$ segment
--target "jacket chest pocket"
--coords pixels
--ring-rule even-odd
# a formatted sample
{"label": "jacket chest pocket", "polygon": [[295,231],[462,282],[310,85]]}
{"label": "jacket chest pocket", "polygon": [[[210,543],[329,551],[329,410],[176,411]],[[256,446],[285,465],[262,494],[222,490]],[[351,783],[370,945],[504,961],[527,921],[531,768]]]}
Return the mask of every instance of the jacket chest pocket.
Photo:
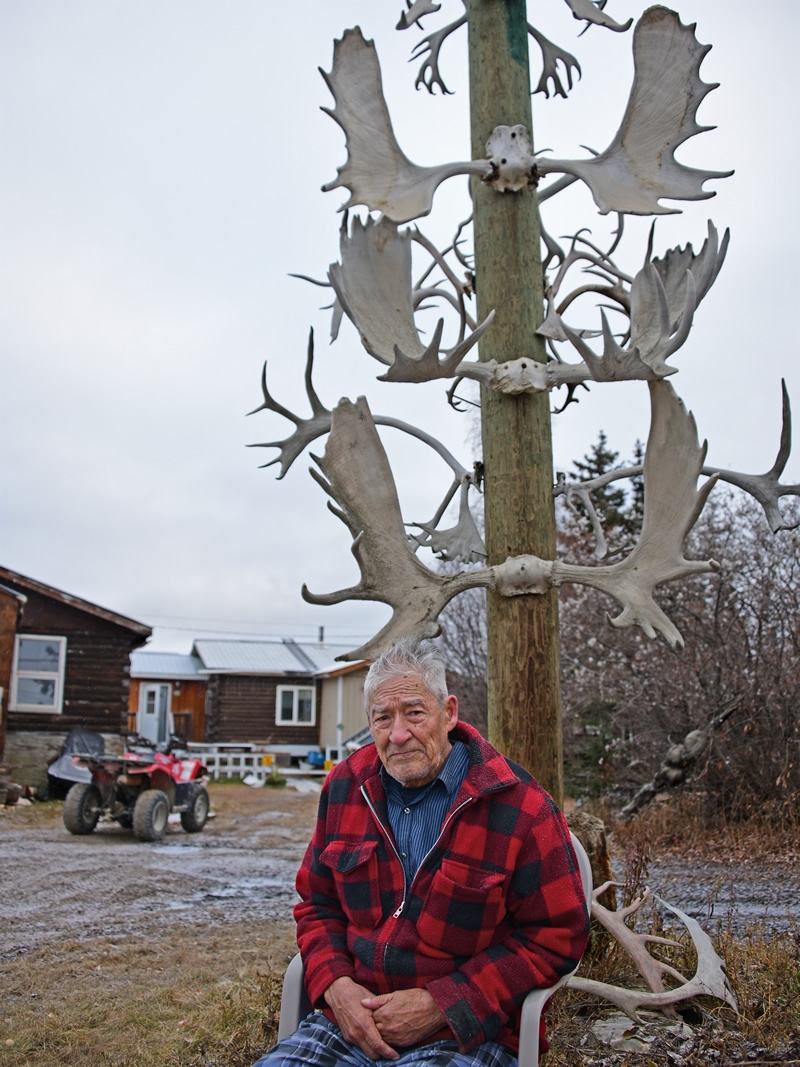
{"label": "jacket chest pocket", "polygon": [[331,870],[338,898],[343,910],[352,923],[358,927],[372,929],[381,921],[382,913],[378,874],[377,840],[361,842],[334,841],[327,845],[320,856],[320,862]]}
{"label": "jacket chest pocket", "polygon": [[459,862],[444,859],[440,869],[434,874],[431,886],[416,923],[418,934],[428,945],[457,956],[471,956],[490,946],[497,927],[506,915],[506,900],[505,875],[501,872],[496,873],[477,870]]}

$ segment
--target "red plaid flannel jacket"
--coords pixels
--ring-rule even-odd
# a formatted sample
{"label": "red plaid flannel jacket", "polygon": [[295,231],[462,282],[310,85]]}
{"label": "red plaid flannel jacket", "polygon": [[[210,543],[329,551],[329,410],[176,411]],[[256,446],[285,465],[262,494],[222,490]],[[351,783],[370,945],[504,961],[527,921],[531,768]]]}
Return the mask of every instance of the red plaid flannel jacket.
{"label": "red plaid flannel jacket", "polygon": [[330,772],[322,792],[316,828],[296,881],[301,901],[295,908],[298,942],[304,962],[306,986],[313,1005],[324,1006],[323,993],[336,978],[346,975],[376,994],[414,987],[428,988],[463,1052],[493,1039],[517,1051],[521,1004],[530,989],[551,985],[578,962],[588,939],[589,922],[577,862],[562,813],[530,774],[498,753],[473,727],[458,723],[450,737],[467,743],[471,759],[467,776],[445,820],[440,836],[409,886],[391,834],[378,754],[373,744],[361,749]]}

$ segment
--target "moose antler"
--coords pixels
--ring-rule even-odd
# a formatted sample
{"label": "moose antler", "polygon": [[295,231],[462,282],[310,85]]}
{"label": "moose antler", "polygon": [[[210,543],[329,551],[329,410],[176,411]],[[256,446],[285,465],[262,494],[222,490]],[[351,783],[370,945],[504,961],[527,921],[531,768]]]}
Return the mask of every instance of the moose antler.
{"label": "moose antler", "polygon": [[[624,349],[618,345],[602,312],[601,316],[604,341],[603,356],[596,355],[580,333],[569,328],[558,314],[552,315],[546,334],[557,339],[560,331],[565,335],[583,358],[592,378],[599,381],[663,378],[677,371],[665,361],[682,346],[688,336],[696,307],[709,290],[721,269],[729,242],[729,230],[725,233],[721,246],[713,223],[709,220],[707,237],[699,253],[695,254],[690,244],[669,250],[663,258],[649,259],[632,280],[629,297],[630,345]],[[589,258],[591,262],[602,262],[573,249],[565,261],[566,268],[582,258]],[[621,311],[625,312],[624,289],[617,293],[612,289],[605,289],[608,294],[615,295]],[[564,271],[563,266],[553,285],[560,284]],[[619,274],[614,281],[617,287],[625,277]],[[605,271],[613,270],[613,264],[602,264]]]}
{"label": "moose antler", "polygon": [[338,178],[322,187],[324,191],[346,186],[352,194],[340,211],[358,203],[382,212],[396,223],[403,223],[430,213],[435,188],[446,178],[461,174],[490,175],[492,166],[487,161],[463,162],[421,168],[407,159],[397,142],[383,94],[380,66],[373,42],[364,40],[360,27],[345,31],[342,38],[334,42],[334,57],[331,74],[319,70],[334,97],[334,109],[322,108],[344,129],[348,154],[347,162],[338,169]]}
{"label": "moose antler", "polygon": [[566,581],[593,586],[617,599],[624,610],[611,624],[618,627],[638,625],[651,637],[660,631],[672,647],[683,647],[680,633],[654,601],[652,594],[657,585],[688,575],[716,570],[716,561],[687,561],[683,556],[683,541],[699,514],[716,477],[710,478],[698,491],[696,484],[706,449],[698,444],[695,422],[667,382],[650,383],[653,415],[644,464],[645,504],[642,534],[632,553],[621,562],[607,567],[579,566],[527,555],[509,558],[504,564],[445,576],[433,573],[418,561],[408,545],[391,470],[364,397],[354,405],[345,399],[335,409],[324,460],[315,459],[329,481],[311,473],[340,506],[331,508],[347,525],[354,537],[353,550],[363,575],[357,586],[320,597],[303,589],[303,597],[313,603],[334,604],[351,598],[383,601],[393,608],[392,619],[374,639],[342,659],[361,658],[374,655],[403,635],[433,636],[438,632],[437,615],[452,597],[471,587],[489,587],[506,596],[542,593]]}
{"label": "moose antler", "polygon": [[[304,420],[274,399],[267,386],[265,361],[262,372],[262,390],[264,399],[261,405],[247,414],[254,414],[263,410],[270,410],[292,421],[296,427],[295,431],[289,438],[279,441],[264,442],[252,444],[246,447],[279,448],[280,455],[262,466],[266,468],[280,462],[281,469],[278,479],[283,478],[293,463],[308,445],[331,430],[331,413],[320,401],[313,386],[312,377],[314,345],[312,328],[309,333],[308,352],[305,376],[306,392],[312,408],[312,417]],[[394,417],[378,415],[374,417],[375,424],[397,429],[416,438],[433,449],[452,470],[454,477],[454,487],[447,497],[442,513],[460,483],[471,476],[442,443],[427,432]],[[434,525],[441,516],[438,512]]]}
{"label": "moose antler", "polygon": [[[408,544],[391,468],[377,433],[365,398],[361,397],[354,404],[344,398],[335,408],[324,458],[313,457],[325,478],[312,469],[311,474],[339,506],[327,505],[347,526],[354,538],[352,550],[361,571],[361,579],[357,586],[324,595],[312,594],[304,584],[301,595],[309,603],[331,605],[347,600],[374,600],[386,603],[393,608],[392,618],[375,637],[356,650],[338,658],[345,660],[371,658],[402,636],[414,634],[420,637],[434,637],[441,631],[436,619],[449,600],[463,590],[489,581],[490,571],[460,573],[446,576],[435,574],[418,561]],[[483,581],[475,579],[480,573],[486,577]]]}
{"label": "moose antler", "polygon": [[[674,152],[687,139],[710,128],[698,125],[695,117],[698,106],[715,85],[701,82],[698,68],[711,46],[700,45],[694,34],[695,25],[684,26],[676,13],[662,6],[653,6],[643,14],[634,30],[633,45],[635,75],[629,99],[621,125],[610,146],[594,158],[579,161],[538,158],[537,164],[540,175],[558,172],[574,175],[587,183],[601,214],[616,211],[642,215],[672,213],[678,210],[660,205],[660,198],[690,200],[705,199],[715,194],[702,189],[706,180],[730,176],[733,171],[719,172],[690,168],[675,161]],[[589,0],[567,0],[574,13],[594,7]]]}
{"label": "moose antler", "polygon": [[548,565],[533,556],[514,557],[495,567],[496,588],[503,596],[542,591],[543,585],[559,585],[566,581],[589,585],[614,597],[623,606],[622,614],[609,620],[614,627],[640,626],[651,639],[659,631],[673,648],[683,647],[683,640],[678,630],[655,602],[652,594],[657,585],[692,574],[705,573],[718,569],[716,561],[689,561],[683,557],[683,546],[686,536],[696,520],[716,479],[713,474],[698,491],[696,483],[706,454],[706,444],[699,445],[694,419],[667,382],[649,382],[652,410],[652,421],[644,460],[645,500],[642,534],[634,549],[623,561],[607,567],[587,567],[557,561]]}
{"label": "moose antler", "polygon": [[670,965],[654,958],[647,949],[647,944],[658,944],[680,948],[680,943],[674,940],[646,933],[639,933],[627,926],[625,920],[636,913],[651,895],[650,889],[646,889],[643,895],[624,908],[612,910],[601,904],[599,899],[611,886],[621,886],[618,882],[608,881],[592,892],[591,916],[607,930],[629,955],[652,992],[663,992],[665,988],[662,979],[662,975],[669,974],[683,984],[688,980]]}
{"label": "moose antler", "polygon": [[[391,381],[418,382],[453,376],[461,360],[475,344],[493,319],[493,311],[478,327],[465,337],[466,314],[460,306],[462,322],[461,338],[441,362],[438,356],[444,322],[440,320],[431,342],[426,347],[420,340],[414,318],[414,293],[412,289],[411,240],[418,240],[436,258],[439,252],[418,232],[402,231],[386,217],[378,221],[353,219],[349,234],[346,223],[342,228],[340,239],[341,262],[331,265],[328,276],[344,311],[354,324],[367,351],[390,369],[381,379]],[[461,298],[465,288],[456,280],[455,285]]]}

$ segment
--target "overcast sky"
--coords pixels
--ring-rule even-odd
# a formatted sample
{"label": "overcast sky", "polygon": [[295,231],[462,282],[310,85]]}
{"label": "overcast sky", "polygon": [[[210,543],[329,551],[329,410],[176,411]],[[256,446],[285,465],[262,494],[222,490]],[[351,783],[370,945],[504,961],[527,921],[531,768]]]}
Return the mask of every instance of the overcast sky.
{"label": "overcast sky", "polygon": [[[327,610],[304,604],[298,590],[331,591],[358,579],[345,528],[330,514],[302,456],[282,482],[257,466],[274,454],[244,446],[287,436],[292,427],[275,414],[244,415],[260,403],[260,365],[268,359],[270,386],[279,400],[305,415],[302,379],[308,328],[318,333],[316,384],[323,402],[366,394],[374,412],[405,417],[438,436],[467,464],[473,462],[464,419],[445,408],[443,385],[387,386],[348,323],[331,348],[326,292],[288,277],[289,270],[321,277],[338,255],[338,209],[346,192],[319,192],[345,158],[343,134],[318,108],[332,102],[316,66],[330,71],[333,39],[355,23],[377,42],[394,129],[407,155],[422,165],[469,157],[465,31],[445,43],[441,67],[454,96],[432,97],[413,88],[417,65],[406,62],[420,31],[395,32],[402,0],[224,0],[1,0],[0,5],[0,342],[3,357],[2,564],[157,627],[156,647],[182,649],[209,630],[312,638],[321,624],[332,639],[366,637],[389,617],[381,605],[349,604]],[[658,222],[655,250],[704,239],[707,219],[732,230],[731,249],[721,275],[697,314],[691,338],[673,360],[681,369],[670,381],[694,412],[712,464],[752,472],[769,468],[778,445],[782,375],[800,411],[794,248],[797,240],[797,0],[686,0],[679,13],[713,49],[702,65],[703,80],[722,83],[701,105],[699,121],[719,128],[696,137],[677,153],[686,164],[737,173],[707,186],[719,194]],[[562,0],[529,2],[530,20],[580,59],[584,74],[567,101],[534,97],[535,144],[563,158],[606,147],[620,122],[631,83],[631,36],[593,28],[583,36]],[[605,429],[612,445],[626,457],[649,427],[646,385],[594,387],[554,422],[556,466],[567,469]],[[449,480],[446,467],[395,433],[386,436],[407,520],[429,519]],[[542,207],[546,226],[557,236],[588,226],[606,233],[586,190],[578,185]],[[465,178],[442,186],[422,229],[443,244],[469,210]],[[620,260],[634,271],[642,261],[649,220],[631,220]],[[642,0],[609,0],[607,11],[621,22],[644,11]],[[461,0],[445,0],[426,32],[461,14]],[[785,477],[800,482],[800,444]]]}

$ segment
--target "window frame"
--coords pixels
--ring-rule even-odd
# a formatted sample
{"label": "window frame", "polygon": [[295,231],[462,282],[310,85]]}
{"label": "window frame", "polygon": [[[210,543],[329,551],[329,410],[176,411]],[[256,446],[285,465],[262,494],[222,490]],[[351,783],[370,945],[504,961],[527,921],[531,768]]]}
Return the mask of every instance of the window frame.
{"label": "window frame", "polygon": [[[62,635],[45,635],[25,633],[16,633],[15,637],[10,689],[9,710],[15,712],[52,715],[63,715],[63,704],[67,649],[67,637]],[[18,665],[20,644],[22,640],[45,641],[59,644],[59,664],[57,672],[19,670]],[[55,679],[56,683],[53,706],[48,706],[22,703],[18,699],[18,684],[20,679],[31,679],[42,678]]]}
{"label": "window frame", "polygon": [[[276,689],[275,720],[276,727],[316,727],[316,683],[309,683],[289,685],[285,684],[278,685]],[[298,695],[300,690],[311,690],[311,721],[299,721],[298,716]],[[292,720],[281,719],[281,700],[283,692],[291,692],[293,696]]]}

